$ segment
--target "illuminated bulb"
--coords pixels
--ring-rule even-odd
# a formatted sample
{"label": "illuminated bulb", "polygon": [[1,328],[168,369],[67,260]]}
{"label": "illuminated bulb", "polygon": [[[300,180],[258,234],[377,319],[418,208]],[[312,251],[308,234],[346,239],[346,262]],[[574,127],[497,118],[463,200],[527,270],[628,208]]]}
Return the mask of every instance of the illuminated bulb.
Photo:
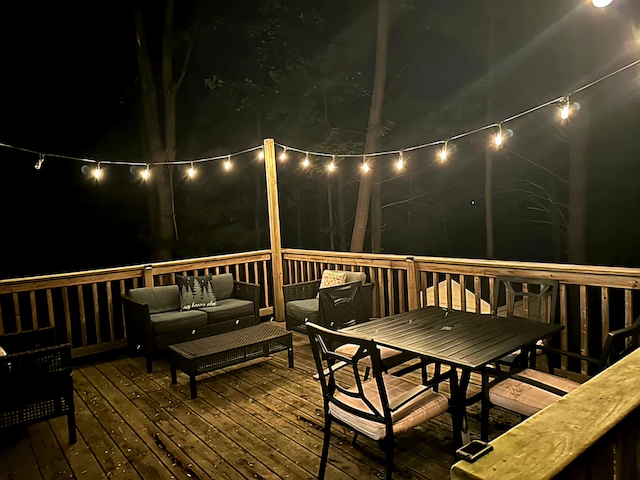
{"label": "illuminated bulb", "polygon": [[440,151],[439,153],[439,157],[441,161],[446,161],[447,159],[447,149],[445,145]]}
{"label": "illuminated bulb", "polygon": [[191,165],[187,172],[188,178],[191,179],[195,178],[196,174],[196,171],[192,163]]}
{"label": "illuminated bulb", "polygon": [[498,132],[494,138],[494,142],[497,147],[498,147],[502,146],[503,142],[503,137],[502,132]]}
{"label": "illuminated bulb", "polygon": [[329,172],[330,172],[334,171],[335,167],[335,161],[332,160],[331,163],[328,164],[327,168]]}
{"label": "illuminated bulb", "polygon": [[308,168],[310,164],[309,158],[307,153],[302,163],[302,165],[304,168]]}
{"label": "illuminated bulb", "polygon": [[45,159],[45,158],[44,154],[40,154],[39,158],[36,164],[35,163],[35,168],[36,170],[40,170]]}
{"label": "illuminated bulb", "polygon": [[281,161],[285,161],[287,157],[286,150],[286,146],[279,157],[279,158]]}
{"label": "illuminated bulb", "polygon": [[260,150],[257,157],[258,157],[259,160],[263,160],[264,158],[264,154],[263,150]]}
{"label": "illuminated bulb", "polygon": [[224,162],[224,166],[225,170],[229,171],[230,170],[232,166],[231,162],[230,157]]}
{"label": "illuminated bulb", "polygon": [[367,161],[363,162],[362,167],[363,172],[365,173],[369,172],[370,168],[368,165]]}
{"label": "illuminated bulb", "polygon": [[601,8],[605,7],[611,4],[612,2],[612,0],[592,0],[592,3],[594,7]]}
{"label": "illuminated bulb", "polygon": [[150,178],[150,174],[149,165],[147,165],[145,169],[141,173],[141,178],[146,181],[147,180]]}
{"label": "illuminated bulb", "polygon": [[95,180],[99,181],[101,179],[102,175],[102,171],[99,165],[97,165],[92,174],[95,179]]}
{"label": "illuminated bulb", "polygon": [[569,102],[566,102],[563,106],[560,113],[560,117],[563,121],[564,120],[568,119],[570,112],[570,106]]}
{"label": "illuminated bulb", "polygon": [[402,170],[404,167],[403,153],[401,152],[399,152],[399,157],[397,161],[396,166],[397,170]]}

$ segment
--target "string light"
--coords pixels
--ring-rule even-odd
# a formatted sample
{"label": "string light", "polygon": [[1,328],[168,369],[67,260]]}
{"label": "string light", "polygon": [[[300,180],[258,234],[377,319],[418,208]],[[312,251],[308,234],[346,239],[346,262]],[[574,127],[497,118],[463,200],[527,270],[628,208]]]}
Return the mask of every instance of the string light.
{"label": "string light", "polygon": [[39,158],[36,164],[35,163],[35,168],[36,170],[40,170],[45,159],[45,155],[41,153],[39,154]]}
{"label": "string light", "polygon": [[197,172],[196,171],[194,167],[193,162],[191,162],[190,166],[187,172],[188,178],[191,179],[195,178]]}
{"label": "string light", "polygon": [[502,123],[498,124],[498,132],[495,136],[494,139],[494,143],[497,148],[501,147],[503,143],[503,140]]}
{"label": "string light", "polygon": [[[542,103],[504,119],[499,123],[493,123],[449,137],[446,141],[438,140],[414,146],[406,147],[402,150],[371,152],[365,155],[359,154],[340,154],[341,157],[349,158],[364,157],[363,170],[369,170],[365,157],[374,157],[398,154],[396,165],[397,170],[404,168],[403,152],[435,147],[444,144],[437,153],[437,158],[442,162],[447,161],[449,153],[448,143],[471,135],[498,127],[498,134],[493,139],[494,145],[500,147],[513,132],[509,129],[502,131],[502,124],[507,123],[551,106],[560,107],[559,116],[562,121],[566,120],[581,108],[579,102],[570,102],[570,97],[586,90],[633,67],[640,65],[640,59],[629,63],[578,88],[562,96]],[[0,147],[4,147],[38,155],[38,160],[34,165],[36,169],[40,170],[46,157],[79,161],[86,163],[100,163],[112,165],[128,165],[134,167],[145,165],[144,163],[136,162],[88,159],[56,154],[39,152],[35,150],[0,143]],[[262,146],[256,146],[241,151],[219,156],[188,160],[157,162],[156,165],[182,165],[196,162],[213,161],[226,158],[225,169],[229,165],[231,156],[237,156],[252,152],[257,152],[257,158],[263,160],[265,155]],[[331,157],[332,161],[326,166],[330,172],[336,169],[336,155],[327,153],[304,150],[275,143],[284,150],[278,158],[285,161],[288,150],[304,153],[303,166],[307,168],[310,164],[308,160],[310,155],[321,157]],[[612,0],[591,0],[594,6],[601,8],[610,4]],[[139,173],[144,181],[150,178],[150,164],[146,164],[146,168]],[[456,150],[454,145],[451,150]]]}
{"label": "string light", "polygon": [[447,159],[448,153],[447,148],[448,144],[448,140],[446,140],[443,146],[438,155],[441,162],[445,162]]}
{"label": "string light", "polygon": [[363,160],[362,167],[361,167],[364,173],[368,173],[370,169],[370,168],[367,162],[366,157],[367,156],[363,156]]}
{"label": "string light", "polygon": [[92,173],[92,174],[96,181],[99,181],[102,177],[102,172],[100,163],[98,163]]}
{"label": "string light", "polygon": [[560,119],[564,121],[568,119],[570,114],[570,100],[568,96],[564,98],[560,112]]}
{"label": "string light", "polygon": [[232,167],[231,158],[230,154],[227,159],[224,163],[224,166],[225,170],[229,171]]}
{"label": "string light", "polygon": [[333,172],[335,169],[336,168],[335,159],[336,158],[334,154],[332,157],[332,161],[328,164],[327,168],[329,172]]}
{"label": "string light", "polygon": [[304,159],[302,163],[303,168],[308,168],[310,165],[309,157],[309,153],[307,151]]}
{"label": "string light", "polygon": [[612,2],[612,0],[592,0],[592,3],[594,7],[599,8],[603,8],[611,4]]}

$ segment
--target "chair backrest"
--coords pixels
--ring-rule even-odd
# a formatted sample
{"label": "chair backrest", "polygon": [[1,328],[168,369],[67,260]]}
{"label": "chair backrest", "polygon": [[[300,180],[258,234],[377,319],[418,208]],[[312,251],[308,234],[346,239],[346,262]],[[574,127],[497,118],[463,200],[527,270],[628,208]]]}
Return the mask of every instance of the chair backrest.
{"label": "chair backrest", "polygon": [[[341,409],[360,418],[385,424],[387,431],[392,431],[392,420],[388,397],[382,376],[382,370],[380,354],[375,341],[327,329],[312,323],[306,323],[307,330],[322,389],[325,409],[325,415],[329,414],[329,409],[332,404]],[[367,382],[375,381],[377,386],[377,395],[365,395],[363,385],[365,381],[363,368],[357,365],[363,358],[369,358],[371,362],[371,375]],[[355,353],[349,356],[343,355],[336,351],[346,345],[358,347]],[[341,374],[335,375],[339,369]],[[350,354],[354,350],[350,348]]]}
{"label": "chair backrest", "polygon": [[633,351],[640,346],[640,315],[631,326],[608,333],[602,352],[598,360],[597,371],[601,371],[610,365],[616,362]]}
{"label": "chair backrest", "polygon": [[496,280],[494,291],[492,314],[497,315],[501,314],[498,304],[503,284],[504,287],[506,307],[504,311],[506,316],[518,316],[548,323],[554,323],[557,300],[558,280],[531,279],[519,277],[499,276]]}
{"label": "chair backrest", "polygon": [[336,330],[369,320],[362,292],[362,285],[360,281],[319,289],[319,306],[320,318],[322,325],[333,330]]}

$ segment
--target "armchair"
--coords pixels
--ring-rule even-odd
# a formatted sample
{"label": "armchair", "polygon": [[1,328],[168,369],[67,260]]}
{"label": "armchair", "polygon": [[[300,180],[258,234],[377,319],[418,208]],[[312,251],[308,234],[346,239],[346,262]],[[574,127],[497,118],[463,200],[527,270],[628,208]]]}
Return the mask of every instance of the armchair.
{"label": "armchair", "polygon": [[[322,316],[319,295],[321,288],[322,280],[311,281],[291,284],[283,286],[285,306],[286,329],[306,332],[305,323],[310,322],[328,326]],[[367,320],[371,315],[371,309],[373,294],[373,283],[366,283],[366,275],[362,272],[355,272],[326,270],[322,273],[324,278],[333,273],[344,273],[344,281],[340,284],[357,282],[361,282],[360,293],[364,310],[362,314]]]}
{"label": "armchair", "polygon": [[0,344],[7,354],[0,357],[0,383],[3,388],[3,393],[0,397],[0,431],[14,427],[28,425],[60,416],[67,415],[70,445],[76,442],[75,413],[71,372],[71,344],[56,345],[54,328],[47,328],[28,332],[11,334],[0,336]]}

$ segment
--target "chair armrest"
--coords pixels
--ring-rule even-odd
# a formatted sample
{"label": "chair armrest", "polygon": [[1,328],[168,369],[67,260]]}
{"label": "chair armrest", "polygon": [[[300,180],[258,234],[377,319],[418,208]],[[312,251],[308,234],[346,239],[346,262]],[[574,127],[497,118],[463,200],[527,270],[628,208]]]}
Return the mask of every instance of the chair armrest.
{"label": "chair armrest", "polygon": [[259,313],[260,297],[260,285],[244,282],[234,280],[234,294],[236,298],[245,300],[252,301],[254,305],[254,313],[257,323],[260,317]]}
{"label": "chair armrest", "polygon": [[135,350],[142,348],[144,352],[148,353],[153,351],[153,334],[151,320],[148,305],[144,303],[140,303],[127,296],[122,296],[122,302],[126,329],[129,346]]}
{"label": "chair armrest", "polygon": [[283,288],[284,299],[285,303],[296,300],[301,300],[314,298],[318,292],[321,280],[315,280],[311,281],[284,285]]}
{"label": "chair armrest", "polygon": [[537,346],[536,348],[544,354],[558,355],[562,356],[563,355],[567,357],[575,359],[589,362],[594,364],[598,364],[599,360],[596,358],[590,357],[583,355],[551,347]]}

